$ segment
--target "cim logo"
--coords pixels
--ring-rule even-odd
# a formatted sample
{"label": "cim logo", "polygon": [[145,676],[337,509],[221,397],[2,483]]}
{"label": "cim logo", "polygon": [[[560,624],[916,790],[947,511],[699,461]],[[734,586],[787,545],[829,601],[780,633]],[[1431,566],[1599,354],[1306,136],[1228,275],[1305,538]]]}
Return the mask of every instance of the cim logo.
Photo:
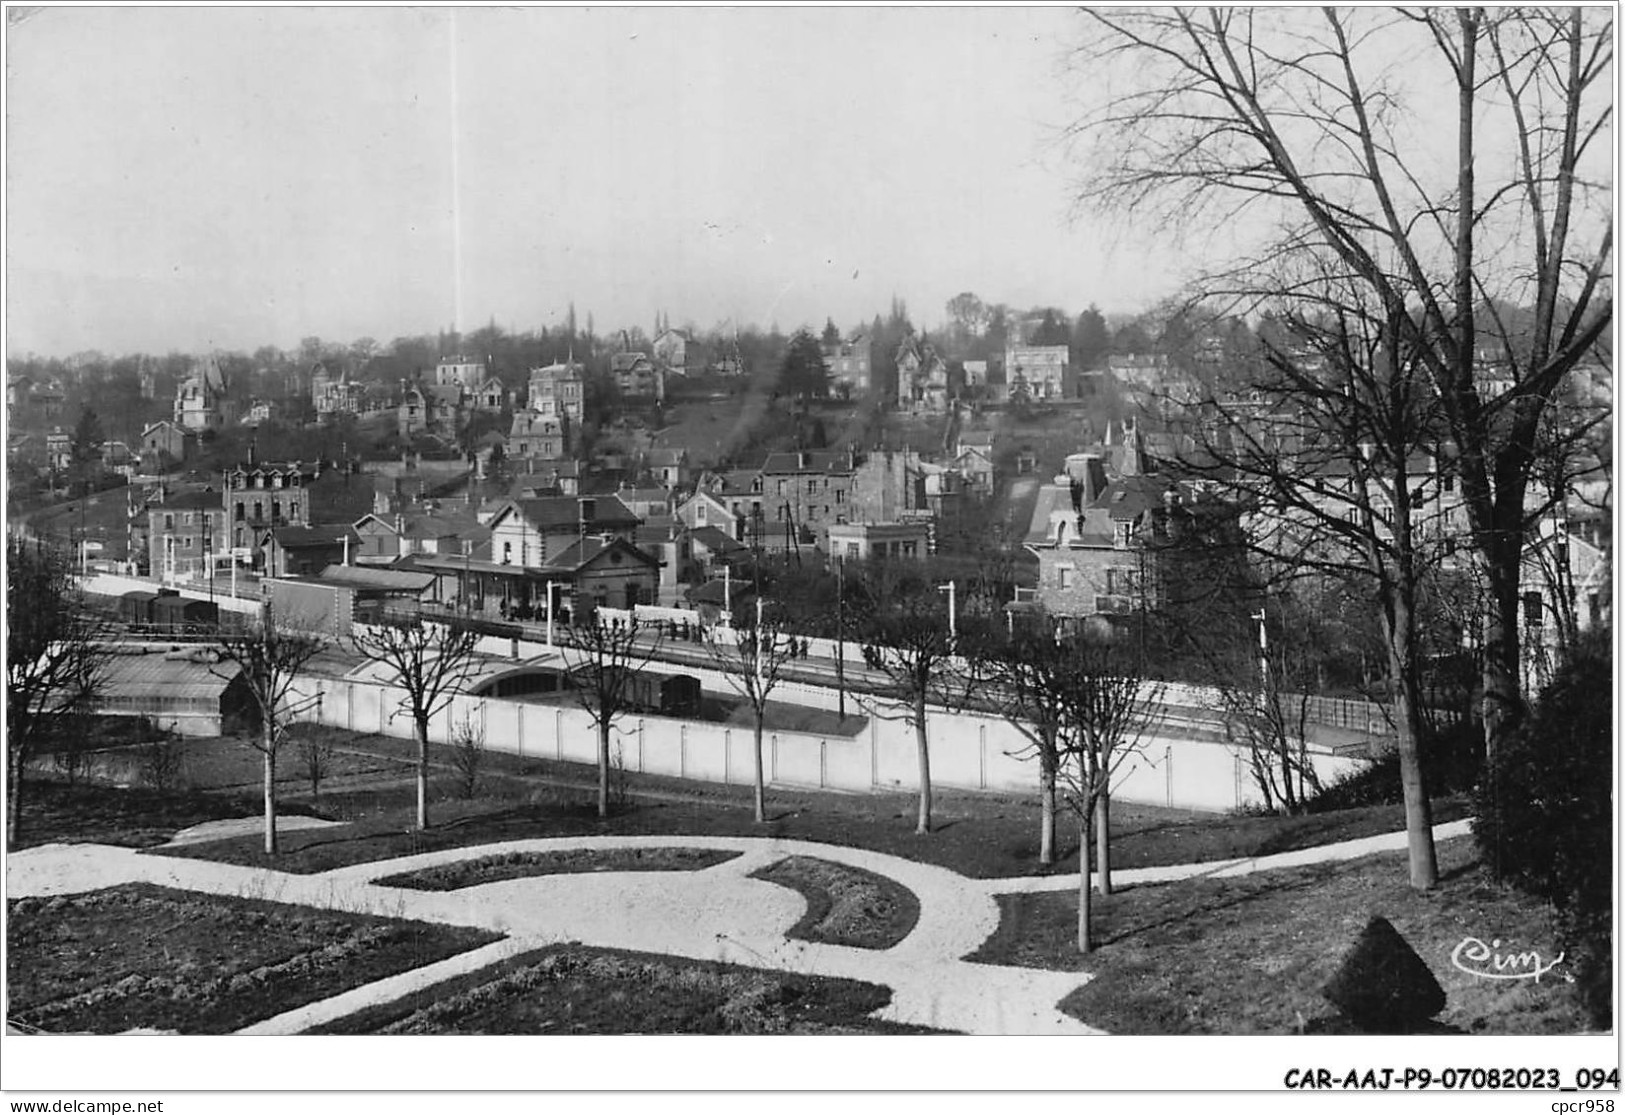
{"label": "cim logo", "polygon": [[1467,937],[1451,952],[1451,962],[1459,970],[1476,977],[1503,980],[1533,979],[1538,983],[1541,977],[1550,972],[1563,961],[1565,954],[1561,952],[1547,964],[1537,950],[1504,953],[1500,951],[1503,941],[1496,939],[1487,944],[1476,937]]}

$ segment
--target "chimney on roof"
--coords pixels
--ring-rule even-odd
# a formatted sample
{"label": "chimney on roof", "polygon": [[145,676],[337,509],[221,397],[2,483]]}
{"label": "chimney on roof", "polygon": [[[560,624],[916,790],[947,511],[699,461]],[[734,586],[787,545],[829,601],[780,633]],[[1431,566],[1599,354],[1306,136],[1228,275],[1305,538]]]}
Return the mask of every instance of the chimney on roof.
{"label": "chimney on roof", "polygon": [[579,498],[578,503],[578,510],[581,523],[585,524],[594,520],[596,509],[596,500],[592,498]]}

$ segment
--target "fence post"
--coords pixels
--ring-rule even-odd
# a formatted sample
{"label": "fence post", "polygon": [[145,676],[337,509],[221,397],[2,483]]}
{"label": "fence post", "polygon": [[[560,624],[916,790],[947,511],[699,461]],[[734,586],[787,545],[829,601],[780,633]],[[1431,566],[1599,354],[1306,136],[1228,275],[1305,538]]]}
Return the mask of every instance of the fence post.
{"label": "fence post", "polygon": [[988,789],[987,772],[987,727],[985,723],[979,723],[978,728],[979,772],[979,789],[984,790]]}

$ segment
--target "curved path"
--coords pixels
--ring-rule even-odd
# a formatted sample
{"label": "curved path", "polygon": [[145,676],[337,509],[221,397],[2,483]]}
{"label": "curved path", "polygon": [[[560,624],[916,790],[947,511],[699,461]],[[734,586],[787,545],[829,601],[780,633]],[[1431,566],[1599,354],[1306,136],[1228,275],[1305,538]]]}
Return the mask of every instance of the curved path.
{"label": "curved path", "polygon": [[[866,981],[891,987],[893,997],[877,1018],[975,1034],[1101,1034],[1058,1010],[1056,1004],[1091,976],[964,962],[998,927],[998,894],[1073,888],[1077,876],[969,879],[947,869],[864,850],[802,841],[738,837],[646,836],[542,839],[479,845],[352,866],[310,875],[163,856],[102,845],[47,845],[8,856],[7,889],[11,897],[82,892],[137,881],[181,889],[487,929],[506,934],[502,941],[266,1019],[243,1033],[292,1034],[549,943],[572,942]],[[813,856],[885,875],[911,890],[919,900],[920,920],[906,938],[887,950],[870,950],[792,940],[786,936],[806,909],[796,891],[748,876],[787,855]],[[373,881],[397,873],[500,853],[595,848],[675,846],[732,850],[742,854],[701,871],[563,874],[499,881],[443,893],[385,886]],[[1405,845],[1403,832],[1269,857],[1116,872],[1122,882],[1160,882],[1203,875],[1219,877],[1316,861],[1350,858]],[[1463,835],[1469,822],[1438,826],[1435,838]]]}

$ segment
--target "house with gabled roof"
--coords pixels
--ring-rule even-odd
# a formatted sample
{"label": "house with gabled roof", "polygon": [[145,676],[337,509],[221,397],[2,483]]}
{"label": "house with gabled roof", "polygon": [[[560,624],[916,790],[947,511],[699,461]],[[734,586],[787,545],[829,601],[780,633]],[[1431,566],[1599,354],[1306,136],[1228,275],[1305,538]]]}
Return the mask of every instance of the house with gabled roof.
{"label": "house with gabled roof", "polygon": [[619,392],[623,398],[663,401],[665,395],[663,370],[646,353],[629,351],[611,354],[610,371]]}
{"label": "house with gabled roof", "polygon": [[509,429],[505,451],[515,468],[527,472],[533,471],[542,463],[559,461],[567,456],[569,451],[569,434],[564,419],[528,409],[515,412]]}
{"label": "house with gabled roof", "polygon": [[490,519],[492,561],[498,564],[539,567],[571,541],[590,536],[613,536],[632,541],[640,519],[614,495],[588,497],[550,497],[508,500]]}
{"label": "house with gabled roof", "polygon": [[702,487],[678,502],[674,510],[675,515],[691,532],[707,528],[720,530],[731,539],[738,540],[742,530],[743,515],[737,511],[722,497]]}
{"label": "house with gabled roof", "polygon": [[660,485],[668,489],[685,487],[689,480],[688,455],[684,449],[658,448],[649,450],[646,461],[646,467]]}

